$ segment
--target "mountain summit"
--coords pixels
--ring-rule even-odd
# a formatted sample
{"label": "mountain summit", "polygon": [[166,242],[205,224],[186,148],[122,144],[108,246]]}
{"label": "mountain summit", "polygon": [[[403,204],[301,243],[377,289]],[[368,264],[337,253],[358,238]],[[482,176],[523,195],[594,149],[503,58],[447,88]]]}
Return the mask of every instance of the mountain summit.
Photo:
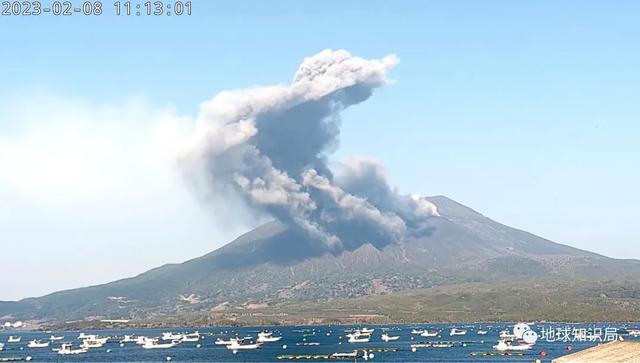
{"label": "mountain summit", "polygon": [[443,196],[426,198],[437,207],[438,214],[427,218],[423,234],[378,247],[368,243],[338,252],[327,250],[324,245],[276,221],[262,225],[209,254],[178,264],[168,264],[133,277],[102,285],[54,293],[43,297],[0,303],[0,316],[22,319],[53,320],[80,319],[90,317],[113,318],[144,318],[161,315],[173,315],[188,312],[203,312],[236,307],[257,306],[265,307],[294,302],[321,303],[343,298],[356,298],[466,283],[522,280],[546,278],[565,280],[595,276],[599,278],[637,279],[640,266],[638,261],[617,260],[549,241],[529,233],[500,224],[463,205]]}

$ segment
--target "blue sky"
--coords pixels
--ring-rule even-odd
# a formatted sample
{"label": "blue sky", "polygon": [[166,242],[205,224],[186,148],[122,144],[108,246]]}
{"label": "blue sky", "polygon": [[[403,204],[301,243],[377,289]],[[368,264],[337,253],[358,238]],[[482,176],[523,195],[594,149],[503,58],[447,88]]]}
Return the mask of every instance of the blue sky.
{"label": "blue sky", "polygon": [[401,61],[391,74],[396,83],[379,91],[368,101],[345,112],[337,160],[352,155],[372,155],[386,165],[392,183],[405,193],[445,194],[501,222],[570,245],[621,258],[640,258],[639,235],[640,135],[639,2],[545,1],[528,2],[504,1],[366,1],[273,1],[194,1],[192,17],[115,17],[108,1],[101,17],[1,17],[0,26],[3,42],[0,60],[0,236],[4,270],[18,271],[13,278],[0,280],[0,299],[14,299],[126,277],[167,262],[178,262],[210,251],[250,227],[242,222],[222,229],[206,206],[195,198],[175,168],[171,151],[176,115],[194,116],[201,103],[223,90],[289,82],[301,60],[326,48],[343,48],[360,57],[377,58],[395,52]]}

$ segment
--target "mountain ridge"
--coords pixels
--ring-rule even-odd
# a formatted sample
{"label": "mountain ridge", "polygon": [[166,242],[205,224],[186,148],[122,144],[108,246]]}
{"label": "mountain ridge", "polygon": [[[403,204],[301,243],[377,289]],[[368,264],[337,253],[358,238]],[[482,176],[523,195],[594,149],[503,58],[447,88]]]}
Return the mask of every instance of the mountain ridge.
{"label": "mountain ridge", "polygon": [[557,243],[499,223],[443,195],[427,198],[437,206],[440,215],[427,219],[428,233],[378,248],[368,244],[336,254],[329,253],[323,246],[275,221],[267,223],[202,256],[177,264],[166,264],[135,276],[100,285],[57,292],[37,298],[29,298],[14,302],[0,302],[0,316],[49,321],[95,318],[119,318],[144,319],[155,316],[172,316],[187,313],[208,312],[221,305],[239,308],[250,306],[275,306],[297,302],[327,303],[335,299],[349,299],[466,283],[489,283],[493,281],[539,279],[551,277],[567,280],[574,278],[608,278],[636,280],[640,267],[640,261],[614,259]]}

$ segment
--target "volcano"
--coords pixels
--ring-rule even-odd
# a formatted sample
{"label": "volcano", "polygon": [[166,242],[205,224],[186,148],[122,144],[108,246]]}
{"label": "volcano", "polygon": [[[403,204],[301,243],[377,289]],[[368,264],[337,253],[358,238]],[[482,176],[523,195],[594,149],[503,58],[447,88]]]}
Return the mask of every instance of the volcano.
{"label": "volcano", "polygon": [[[42,297],[0,303],[0,316],[23,320],[56,321],[93,318],[144,319],[155,316],[172,316],[187,313],[197,314],[236,308],[257,307],[277,307],[294,303],[319,304],[340,300],[342,304],[382,295],[390,298],[414,291],[474,283],[497,284],[506,281],[588,281],[584,294],[593,294],[598,291],[590,288],[604,281],[622,281],[620,289],[636,284],[640,275],[640,261],[614,259],[553,242],[526,232],[506,226],[444,196],[434,196],[427,199],[437,206],[439,215],[428,218],[423,235],[377,247],[367,243],[350,250],[331,252],[322,244],[276,221],[264,224],[209,254],[178,264],[168,264],[133,277],[102,285],[58,292]],[[640,298],[626,295],[621,298]]]}

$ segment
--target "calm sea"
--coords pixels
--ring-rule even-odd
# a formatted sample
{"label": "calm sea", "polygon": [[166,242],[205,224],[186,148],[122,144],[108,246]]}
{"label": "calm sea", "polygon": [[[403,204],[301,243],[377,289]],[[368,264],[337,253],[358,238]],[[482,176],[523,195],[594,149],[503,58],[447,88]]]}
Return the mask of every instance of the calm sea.
{"label": "calm sea", "polygon": [[[290,361],[277,358],[282,355],[326,355],[338,352],[351,352],[355,349],[373,351],[372,362],[532,362],[539,358],[545,363],[566,354],[597,345],[602,340],[615,338],[636,339],[625,334],[629,329],[640,329],[640,324],[622,324],[606,323],[572,324],[557,323],[553,324],[537,324],[530,327],[541,336],[534,348],[520,356],[480,355],[492,352],[502,330],[513,328],[513,324],[423,324],[397,325],[365,325],[375,330],[369,343],[348,343],[345,330],[364,326],[310,326],[276,327],[209,328],[98,330],[83,332],[112,338],[104,347],[92,349],[85,354],[62,356],[51,350],[60,346],[61,342],[69,342],[78,347],[78,331],[57,331],[52,334],[64,336],[64,340],[51,343],[49,348],[27,348],[28,341],[35,339],[48,340],[50,333],[26,331],[0,331],[0,342],[5,343],[4,350],[0,351],[0,358],[30,358],[35,362],[157,362],[170,360],[174,362],[204,362],[209,361],[232,362],[244,361],[277,362]],[[173,348],[146,350],[133,343],[127,343],[122,346],[119,340],[125,335],[160,336],[163,331],[182,333],[197,331],[203,335],[198,343],[182,343]],[[255,336],[262,330],[270,331],[276,336],[284,337],[279,342],[263,344],[259,349],[234,353],[222,346],[213,344],[217,338]],[[421,342],[454,342],[453,348],[418,348],[414,353],[409,346]],[[441,330],[441,337],[427,338],[411,333],[413,329]],[[602,334],[600,339],[593,337],[594,341],[584,341],[579,332],[585,330]],[[385,343],[380,338],[383,332],[401,337],[396,341]],[[468,330],[465,336],[449,336],[452,327]],[[9,335],[21,335],[21,343],[7,343]],[[305,359],[301,361],[322,362],[328,359]],[[379,348],[393,348],[397,351],[379,352]],[[486,335],[478,335],[479,330],[489,331]],[[303,345],[306,343],[319,343],[319,345]],[[358,361],[365,361],[361,356]]]}

